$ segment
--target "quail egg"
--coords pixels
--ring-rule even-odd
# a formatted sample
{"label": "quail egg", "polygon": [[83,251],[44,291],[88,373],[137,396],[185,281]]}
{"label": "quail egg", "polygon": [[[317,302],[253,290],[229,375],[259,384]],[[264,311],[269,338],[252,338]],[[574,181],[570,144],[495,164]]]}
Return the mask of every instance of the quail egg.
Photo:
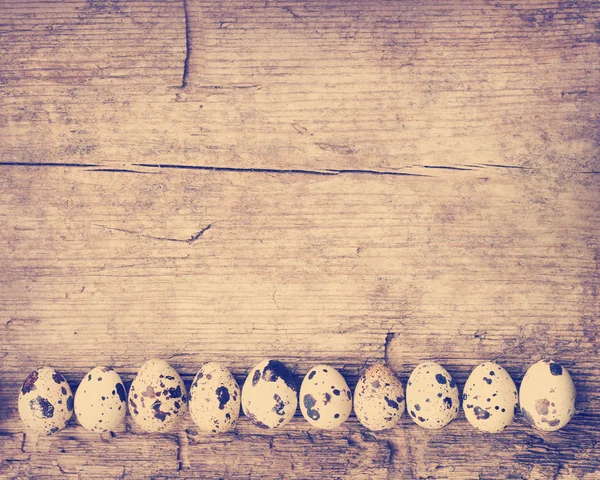
{"label": "quail egg", "polygon": [[36,433],[49,435],[65,428],[66,424],[73,414],[73,396],[69,385],[62,374],[49,367],[41,367],[31,372],[21,387],[18,400],[18,409],[21,419],[30,430]]}
{"label": "quail egg", "polygon": [[217,363],[211,362],[203,365],[192,383],[189,394],[189,406],[191,417],[200,430],[205,432],[220,433],[229,431],[233,429],[239,416],[241,399],[239,386],[229,370]]}
{"label": "quail egg", "polygon": [[302,383],[300,391],[300,408],[305,419],[313,426],[324,429],[332,429],[341,425],[350,415],[352,408],[352,394],[343,376],[333,367],[326,365],[318,365],[309,370]]}
{"label": "quail egg", "polygon": [[405,409],[404,389],[400,381],[391,369],[383,364],[376,364],[367,369],[360,377],[357,383],[354,394],[354,409],[359,422],[370,430],[377,431],[388,429],[394,427],[400,419]]}
{"label": "quail egg", "polygon": [[406,397],[407,409],[415,423],[424,428],[431,429],[442,428],[457,417],[459,408],[459,393],[455,382],[447,371],[440,365],[434,362],[426,362],[418,365],[409,377],[406,390]]}
{"label": "quail egg", "polygon": [[263,361],[254,367],[245,381],[242,391],[242,408],[246,416],[256,425],[261,428],[280,428],[292,419],[297,408],[297,387],[291,371],[281,362],[277,360],[269,359]]}
{"label": "quail egg", "polygon": [[127,401],[125,387],[118,373],[109,367],[102,366],[95,368],[86,374],[76,391],[74,405],[77,418],[80,424],[89,431],[102,432],[114,430],[123,422],[127,409]]}
{"label": "quail egg", "polygon": [[518,400],[517,389],[513,380],[505,369],[493,362],[488,361],[474,368],[465,385],[463,392],[463,410],[468,421],[477,429],[484,432],[496,433],[502,431],[511,424],[518,406]]}
{"label": "quail egg", "polygon": [[576,389],[569,373],[562,365],[551,360],[542,360],[531,366],[524,377],[520,387],[519,395],[520,409],[525,419],[533,426],[544,431],[555,431],[565,426],[571,419],[575,412]]}
{"label": "quail egg", "polygon": [[131,385],[128,398],[130,411],[135,424],[146,432],[162,432],[170,429],[185,415],[187,408],[187,393],[185,385],[178,373],[165,361],[158,359],[152,359],[143,364]]}

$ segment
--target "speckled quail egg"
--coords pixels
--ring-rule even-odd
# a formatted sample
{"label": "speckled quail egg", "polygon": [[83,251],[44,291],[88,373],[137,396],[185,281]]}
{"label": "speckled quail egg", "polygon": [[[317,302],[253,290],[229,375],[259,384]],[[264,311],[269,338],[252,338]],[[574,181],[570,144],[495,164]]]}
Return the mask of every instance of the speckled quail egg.
{"label": "speckled quail egg", "polygon": [[239,386],[227,368],[217,363],[212,362],[203,364],[192,383],[189,394],[189,408],[192,419],[201,431],[215,433],[227,432],[233,429],[239,416],[241,399]]}
{"label": "speckled quail egg", "polygon": [[502,431],[511,424],[518,406],[518,400],[517,389],[513,380],[505,369],[493,362],[488,361],[474,368],[465,385],[463,392],[463,410],[468,421],[477,429],[484,432],[496,433]]}
{"label": "speckled quail egg", "polygon": [[187,408],[187,393],[185,385],[178,373],[165,361],[158,359],[152,359],[143,364],[131,385],[128,398],[130,412],[134,423],[146,432],[163,432],[170,429],[185,415]]}
{"label": "speckled quail egg", "polygon": [[280,428],[292,419],[297,408],[297,387],[292,373],[281,361],[269,359],[263,361],[254,367],[245,381],[242,391],[242,408],[246,416],[256,425],[261,428]]}
{"label": "speckled quail egg", "polygon": [[300,408],[305,419],[313,426],[324,429],[335,429],[348,419],[352,409],[352,394],[343,376],[333,367],[326,365],[319,365],[312,368],[306,375],[301,385],[300,394]]}
{"label": "speckled quail egg", "polygon": [[555,431],[565,426],[571,419],[575,412],[576,390],[570,375],[568,371],[558,363],[551,360],[542,360],[531,366],[524,377],[520,387],[519,396],[520,408],[523,415],[530,424],[543,431]]}
{"label": "speckled quail egg", "polygon": [[405,409],[405,399],[403,386],[392,370],[383,364],[376,364],[364,371],[357,383],[354,394],[354,409],[359,422],[370,430],[377,431],[388,429],[393,427],[397,424]]}
{"label": "speckled quail egg", "polygon": [[63,376],[51,367],[41,367],[31,372],[21,387],[18,400],[18,409],[21,419],[30,430],[36,433],[49,435],[63,429],[73,413],[73,396],[69,385]]}
{"label": "speckled quail egg", "polygon": [[127,406],[126,392],[122,380],[118,373],[109,367],[102,366],[95,368],[86,374],[76,391],[74,405],[77,418],[80,424],[89,431],[104,432],[113,430],[121,424],[126,414]]}
{"label": "speckled quail egg", "polygon": [[415,423],[424,428],[431,429],[442,428],[457,417],[459,408],[459,393],[456,384],[448,372],[440,365],[434,362],[426,362],[418,365],[409,377],[406,390],[406,397],[407,409]]}

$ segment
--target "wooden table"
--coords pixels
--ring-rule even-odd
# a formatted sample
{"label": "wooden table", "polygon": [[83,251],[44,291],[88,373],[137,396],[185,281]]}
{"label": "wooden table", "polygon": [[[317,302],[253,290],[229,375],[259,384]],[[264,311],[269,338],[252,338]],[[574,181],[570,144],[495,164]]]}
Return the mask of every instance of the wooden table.
{"label": "wooden table", "polygon": [[[385,478],[598,479],[600,428],[600,298],[600,3],[595,1],[326,1],[93,0],[51,1],[0,0],[0,273],[0,477],[32,478],[375,479]],[[63,372],[74,388],[87,370],[98,365],[112,364],[128,382],[143,362],[152,356],[169,360],[189,382],[203,361],[219,361],[231,368],[239,382],[262,357],[275,357],[291,365],[300,380],[310,367],[323,361],[341,370],[353,387],[362,367],[386,360],[405,379],[420,361],[436,359],[463,385],[472,366],[494,358],[520,382],[529,364],[550,356],[570,370],[579,392],[576,417],[560,433],[535,432],[520,416],[505,433],[480,435],[461,417],[439,432],[422,430],[405,415],[398,428],[382,433],[368,432],[353,417],[338,430],[327,432],[311,428],[299,415],[282,431],[261,431],[242,416],[234,433],[213,437],[200,434],[188,418],[179,430],[163,435],[140,435],[130,423],[112,434],[90,434],[72,421],[66,430],[42,439],[25,432],[16,409],[18,386],[34,367],[48,364]]]}

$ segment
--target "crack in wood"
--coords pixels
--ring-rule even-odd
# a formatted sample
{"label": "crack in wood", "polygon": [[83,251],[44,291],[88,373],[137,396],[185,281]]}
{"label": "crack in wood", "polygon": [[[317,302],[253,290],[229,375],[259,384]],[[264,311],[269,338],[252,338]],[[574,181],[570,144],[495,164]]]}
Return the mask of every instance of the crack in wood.
{"label": "crack in wood", "polygon": [[332,169],[316,170],[294,169],[256,168],[203,166],[199,165],[156,164],[133,164],[133,166],[151,168],[174,169],[190,169],[210,171],[235,172],[240,173],[260,173],[283,174],[297,174],[310,175],[333,176],[345,174],[381,175],[396,176],[405,176],[430,177],[430,175],[381,170],[345,169]]}
{"label": "crack in wood", "polygon": [[262,89],[262,84],[235,84],[233,85],[194,85],[194,89],[213,89],[218,90],[225,89],[223,90],[230,89],[254,89],[258,90]]}
{"label": "crack in wood", "polygon": [[325,142],[315,142],[315,145],[319,147],[321,150],[328,151],[344,155],[348,155],[356,153],[356,150],[350,146],[333,144]]}
{"label": "crack in wood", "polygon": [[528,169],[527,167],[512,165],[506,165],[496,164],[484,163],[486,164],[482,164],[482,165],[490,167],[502,168],[521,169]]}
{"label": "crack in wood", "polygon": [[188,435],[186,431],[181,431],[176,435],[177,453],[178,471],[191,468],[190,461],[188,457],[188,453],[189,439]]}
{"label": "crack in wood", "polygon": [[128,169],[106,168],[96,168],[92,169],[88,169],[87,171],[92,172],[99,172],[120,173],[124,173],[149,174],[153,174],[155,175],[159,173],[157,172],[143,172],[135,170]]}
{"label": "crack in wood", "polygon": [[0,162],[0,166],[12,166],[35,167],[74,167],[78,168],[89,167],[99,167],[102,165],[96,164],[70,163],[63,163],[41,162]]}
{"label": "crack in wood", "polygon": [[[247,167],[223,167],[199,165],[157,164],[136,163],[130,165],[137,167],[172,169],[191,169],[211,171],[280,174],[326,175],[331,176],[347,174],[430,177],[431,175],[385,170],[359,169],[326,169],[320,170],[298,169],[259,168]],[[105,168],[100,164],[68,163],[36,162],[0,162],[0,166],[39,167],[63,167],[86,168],[91,172],[131,173],[142,174],[158,174],[155,172],[145,172],[124,168]],[[438,165],[410,165],[409,168],[417,167],[421,168],[464,171],[470,171],[474,168]],[[467,165],[475,168],[490,167],[512,169],[532,170],[527,167],[515,165],[490,164],[486,163],[478,165]],[[213,86],[205,86],[200,88],[213,88],[217,89],[226,88],[248,89],[252,88],[261,89],[262,85],[244,85],[222,86],[217,85]],[[333,148],[324,148],[318,145],[320,148],[346,154],[353,152],[349,147],[328,145]],[[578,174],[599,174],[599,171],[582,171]]]}
{"label": "crack in wood", "polygon": [[185,89],[188,83],[189,67],[191,52],[192,49],[191,44],[191,37],[189,15],[188,8],[188,4],[187,0],[182,0],[183,4],[185,24],[185,55],[183,69],[182,79],[180,89]]}
{"label": "crack in wood", "polygon": [[389,438],[386,443],[387,447],[389,451],[389,455],[387,460],[388,464],[388,474],[387,478],[389,479],[393,478],[394,473],[393,468],[397,454],[397,450],[394,444],[391,439],[390,441]]}
{"label": "crack in wood", "polygon": [[392,340],[396,337],[396,333],[392,332],[388,332],[386,336],[385,342],[384,345],[384,362],[387,366],[388,364],[389,354],[389,350]]}
{"label": "crack in wood", "polygon": [[131,230],[114,227],[109,227],[104,225],[96,224],[92,224],[92,225],[108,230],[112,230],[155,240],[183,243],[192,244],[196,241],[207,231],[212,228],[213,224],[208,225],[196,233],[192,235],[187,239],[181,239],[169,237],[162,237],[145,234]]}
{"label": "crack in wood", "polygon": [[469,170],[473,170],[470,168],[466,168],[449,166],[431,165],[421,165],[422,168],[435,169],[457,170],[465,171]]}

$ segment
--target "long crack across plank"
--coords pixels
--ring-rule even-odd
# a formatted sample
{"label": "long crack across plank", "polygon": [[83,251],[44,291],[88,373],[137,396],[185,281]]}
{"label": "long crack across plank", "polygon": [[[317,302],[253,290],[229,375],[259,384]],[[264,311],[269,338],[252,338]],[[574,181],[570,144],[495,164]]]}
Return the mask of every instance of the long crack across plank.
{"label": "long crack across plank", "polygon": [[248,173],[295,174],[311,175],[332,176],[347,174],[381,175],[396,176],[430,177],[430,175],[391,171],[387,171],[355,169],[334,169],[316,170],[294,169],[255,168],[223,167],[192,165],[162,164],[133,164],[133,166],[151,168],[174,169],[184,169],[231,172]]}
{"label": "long crack across plank", "polygon": [[213,224],[208,225],[196,233],[192,235],[187,239],[180,239],[169,237],[161,237],[145,234],[131,230],[114,227],[109,227],[104,225],[96,224],[92,224],[92,225],[108,230],[112,230],[155,240],[167,241],[174,242],[192,244],[200,238],[205,232],[211,228]]}

